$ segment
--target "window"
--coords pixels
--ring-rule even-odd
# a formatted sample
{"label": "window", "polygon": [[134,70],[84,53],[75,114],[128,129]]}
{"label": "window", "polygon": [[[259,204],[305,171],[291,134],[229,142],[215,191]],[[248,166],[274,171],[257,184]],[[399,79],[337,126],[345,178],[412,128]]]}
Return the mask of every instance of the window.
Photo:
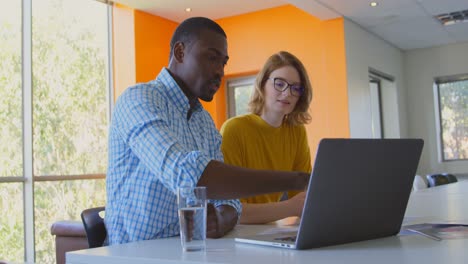
{"label": "window", "polygon": [[24,230],[23,183],[24,179],[23,175],[22,110],[21,40],[21,29],[22,25],[21,14],[21,1],[0,0],[0,45],[0,129],[1,133],[0,140],[0,259],[22,262],[25,253],[24,248]]}
{"label": "window", "polygon": [[249,113],[248,108],[248,104],[250,97],[254,90],[255,76],[233,79],[227,81],[228,99],[228,118]]}
{"label": "window", "polygon": [[377,77],[370,76],[369,79],[370,104],[371,124],[371,128],[372,138],[384,138],[382,126],[382,122],[381,91],[381,80]]}
{"label": "window", "polygon": [[[398,107],[398,101],[397,90],[395,82],[395,77],[377,69],[369,67],[369,87],[370,87],[368,99],[369,100],[368,113],[364,113],[361,117],[367,119],[360,128],[366,137],[375,138],[400,138],[400,133]],[[365,98],[358,99],[363,102],[368,100]],[[366,105],[362,105],[363,108]]]}
{"label": "window", "polygon": [[439,133],[441,158],[443,161],[468,160],[468,73],[467,75],[463,75],[447,77],[442,77],[436,78],[436,90],[438,102],[437,106],[438,114]]}
{"label": "window", "polygon": [[109,81],[110,72],[109,37],[110,6],[95,0],[76,1],[72,0],[0,0],[0,118],[1,135],[0,142],[0,259],[15,262],[55,263],[55,247],[50,227],[53,222],[59,220],[80,220],[80,212],[85,208],[105,205],[105,172],[107,164],[107,131],[110,108],[109,94],[112,88]]}
{"label": "window", "polygon": [[0,0],[0,33],[0,129],[1,133],[0,142],[0,176],[7,177],[21,176],[23,174],[22,159],[23,152],[22,137],[22,87],[21,50],[21,1]]}

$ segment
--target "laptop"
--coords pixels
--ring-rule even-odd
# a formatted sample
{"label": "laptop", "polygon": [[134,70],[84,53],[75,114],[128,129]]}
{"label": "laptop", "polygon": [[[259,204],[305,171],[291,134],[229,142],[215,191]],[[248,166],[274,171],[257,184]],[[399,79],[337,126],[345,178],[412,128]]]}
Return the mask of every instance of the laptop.
{"label": "laptop", "polygon": [[423,146],[423,140],[419,139],[322,139],[319,144],[314,165],[307,192],[302,215],[298,229],[290,233],[283,232],[235,238],[236,242],[296,249],[307,249],[341,244],[385,237],[395,235],[399,233],[403,220]]}

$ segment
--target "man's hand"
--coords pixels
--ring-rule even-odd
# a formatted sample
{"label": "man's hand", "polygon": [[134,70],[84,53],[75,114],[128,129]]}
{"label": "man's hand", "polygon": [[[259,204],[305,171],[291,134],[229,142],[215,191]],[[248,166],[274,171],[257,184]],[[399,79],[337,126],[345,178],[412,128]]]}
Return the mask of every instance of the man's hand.
{"label": "man's hand", "polygon": [[238,215],[236,210],[232,207],[228,205],[222,205],[216,208],[215,208],[213,204],[207,204],[207,238],[219,238],[223,236],[228,232],[233,229],[236,224],[238,219]]}

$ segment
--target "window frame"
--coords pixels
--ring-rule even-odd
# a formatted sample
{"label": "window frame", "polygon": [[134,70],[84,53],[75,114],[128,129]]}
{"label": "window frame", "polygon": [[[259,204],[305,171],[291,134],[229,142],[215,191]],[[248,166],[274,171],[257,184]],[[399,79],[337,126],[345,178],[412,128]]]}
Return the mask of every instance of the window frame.
{"label": "window frame", "polygon": [[433,85],[434,99],[434,103],[436,130],[437,149],[439,162],[443,163],[460,162],[464,162],[468,161],[468,158],[464,159],[446,159],[444,153],[445,146],[443,139],[443,134],[441,105],[440,88],[440,84],[444,84],[457,82],[462,81],[468,81],[468,73],[465,74],[462,74],[446,76],[436,77],[434,79]]}

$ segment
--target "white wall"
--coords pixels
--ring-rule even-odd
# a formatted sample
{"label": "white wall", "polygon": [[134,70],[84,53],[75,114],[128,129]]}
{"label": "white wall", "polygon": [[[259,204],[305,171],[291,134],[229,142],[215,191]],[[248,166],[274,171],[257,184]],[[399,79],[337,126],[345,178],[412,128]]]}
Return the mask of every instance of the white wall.
{"label": "white wall", "polygon": [[445,45],[438,47],[413,50],[405,52],[405,63],[406,79],[405,86],[407,87],[408,107],[409,135],[413,137],[420,137],[424,139],[425,143],[422,159],[420,163],[420,173],[424,174],[440,172],[459,173],[468,173],[468,161],[440,162],[438,158],[436,117],[435,114],[435,102],[433,85],[434,81],[434,77],[447,76],[465,73],[468,73],[468,41],[460,44]]}
{"label": "white wall", "polygon": [[371,124],[369,82],[368,73],[370,67],[395,78],[394,87],[384,87],[383,96],[383,102],[384,122],[391,122],[383,125],[385,137],[418,138],[424,139],[425,144],[418,169],[418,174],[424,175],[432,173],[446,172],[460,174],[468,174],[468,161],[440,162],[438,158],[437,137],[433,83],[434,77],[447,76],[468,73],[468,42],[431,48],[413,50],[404,52],[376,36],[364,30],[353,22],[345,19],[346,56],[349,104],[350,134],[352,138],[372,138]]}
{"label": "white wall", "polygon": [[345,19],[345,37],[349,106],[350,134],[352,138],[372,138],[370,106],[369,77],[369,67],[391,76],[396,80],[391,87],[382,87],[382,96],[384,137],[391,138],[407,137],[406,100],[406,93],[404,89],[404,76],[403,67],[404,61],[402,51],[392,46],[386,42],[372,34],[364,30],[352,21]]}

